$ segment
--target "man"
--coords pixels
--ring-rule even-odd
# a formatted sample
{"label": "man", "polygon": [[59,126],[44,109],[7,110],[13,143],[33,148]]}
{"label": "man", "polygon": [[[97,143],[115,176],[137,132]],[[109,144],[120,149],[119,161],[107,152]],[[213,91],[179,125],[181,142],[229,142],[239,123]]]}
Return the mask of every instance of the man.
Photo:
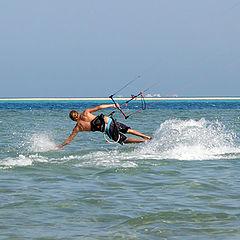
{"label": "man", "polygon": [[[151,137],[145,135],[132,129],[124,124],[117,122],[113,119],[102,114],[98,116],[93,115],[92,113],[101,110],[109,108],[120,108],[119,104],[115,105],[116,104],[106,104],[102,105],[87,109],[80,114],[77,111],[73,110],[69,113],[69,117],[74,121],[78,122],[77,123],[73,130],[71,135],[61,144],[54,149],[57,150],[70,143],[73,139],[79,132],[86,131],[100,131],[106,133],[113,140],[121,144],[136,143],[144,142],[151,139]],[[123,133],[133,134],[134,135],[142,138],[143,139],[133,138],[127,138]]]}

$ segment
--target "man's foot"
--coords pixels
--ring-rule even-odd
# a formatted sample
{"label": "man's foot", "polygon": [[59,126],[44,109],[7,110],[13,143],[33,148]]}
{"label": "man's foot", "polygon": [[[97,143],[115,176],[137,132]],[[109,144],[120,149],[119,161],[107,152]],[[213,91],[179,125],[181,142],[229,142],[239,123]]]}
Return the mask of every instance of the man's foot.
{"label": "man's foot", "polygon": [[145,136],[144,139],[147,140],[151,140],[153,138],[149,136]]}

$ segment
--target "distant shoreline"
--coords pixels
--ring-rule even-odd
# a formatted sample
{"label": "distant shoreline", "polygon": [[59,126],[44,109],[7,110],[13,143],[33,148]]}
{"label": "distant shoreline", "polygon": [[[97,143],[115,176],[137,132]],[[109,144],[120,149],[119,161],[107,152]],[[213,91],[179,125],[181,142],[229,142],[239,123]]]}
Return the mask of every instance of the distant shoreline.
{"label": "distant shoreline", "polygon": [[[93,98],[88,97],[84,98],[78,98],[74,97],[72,98],[64,97],[59,97],[53,98],[55,97],[43,98],[27,98],[23,97],[25,98],[0,98],[0,101],[111,101],[111,99],[107,98],[103,98],[99,97]],[[153,97],[146,97],[145,100],[148,101],[169,101],[173,100],[177,101],[186,100],[240,100],[240,97],[157,97],[159,98]],[[124,97],[120,98],[115,98],[115,100],[119,101],[123,100],[128,100],[131,98],[127,98]]]}

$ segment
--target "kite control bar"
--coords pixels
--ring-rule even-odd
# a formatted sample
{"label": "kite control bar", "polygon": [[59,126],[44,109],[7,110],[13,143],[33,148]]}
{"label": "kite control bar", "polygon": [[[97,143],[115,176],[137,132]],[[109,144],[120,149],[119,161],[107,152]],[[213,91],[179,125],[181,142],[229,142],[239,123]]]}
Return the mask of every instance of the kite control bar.
{"label": "kite control bar", "polygon": [[[143,110],[146,109],[146,105],[143,94],[143,91],[141,92],[140,93],[136,95],[132,95],[131,99],[127,100],[124,104],[126,105],[124,106],[127,106],[129,102],[135,99],[139,96],[141,96],[142,106],[143,107],[139,110]],[[119,108],[116,102],[113,97],[115,95],[110,95],[112,96],[109,96],[115,105],[123,115],[125,118],[126,119],[130,116],[134,114],[126,115],[125,113],[121,108],[120,106]]]}

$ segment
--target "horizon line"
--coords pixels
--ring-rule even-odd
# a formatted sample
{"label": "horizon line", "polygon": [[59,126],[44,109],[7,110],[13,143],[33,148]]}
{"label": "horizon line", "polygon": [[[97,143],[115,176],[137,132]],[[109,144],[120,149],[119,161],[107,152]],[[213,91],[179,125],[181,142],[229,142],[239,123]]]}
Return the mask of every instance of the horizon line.
{"label": "horizon line", "polygon": [[[0,101],[102,101],[111,101],[111,99],[110,98],[100,97],[8,97],[4,98],[0,98]],[[226,96],[224,97],[145,97],[144,99],[148,101],[152,101],[171,100],[240,100],[240,96],[232,97],[231,96],[227,97]],[[120,100],[118,101],[124,100],[128,100],[131,98],[121,97],[116,97],[115,100]],[[136,99],[136,101],[140,100],[142,99]]]}

